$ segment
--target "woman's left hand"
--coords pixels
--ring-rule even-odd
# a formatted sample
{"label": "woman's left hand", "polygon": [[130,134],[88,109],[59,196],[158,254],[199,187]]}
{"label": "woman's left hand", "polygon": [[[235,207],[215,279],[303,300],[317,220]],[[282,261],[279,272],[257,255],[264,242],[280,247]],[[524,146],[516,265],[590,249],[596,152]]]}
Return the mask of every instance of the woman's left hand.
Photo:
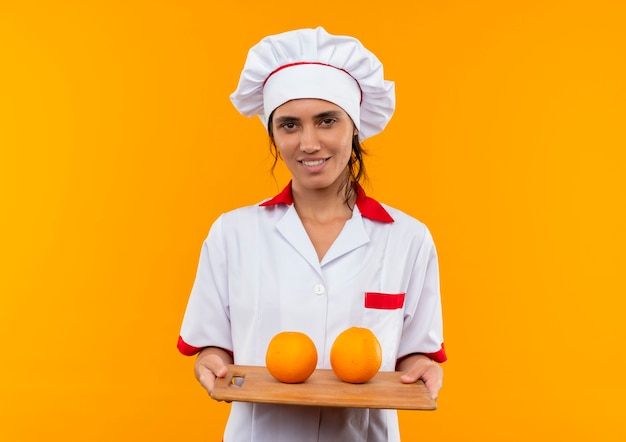
{"label": "woman's left hand", "polygon": [[405,372],[400,379],[402,383],[413,383],[420,379],[424,381],[427,388],[433,399],[437,400],[438,393],[442,386],[443,374],[443,369],[439,364],[424,355],[416,354],[407,357],[401,360],[396,367],[397,371],[401,371]]}

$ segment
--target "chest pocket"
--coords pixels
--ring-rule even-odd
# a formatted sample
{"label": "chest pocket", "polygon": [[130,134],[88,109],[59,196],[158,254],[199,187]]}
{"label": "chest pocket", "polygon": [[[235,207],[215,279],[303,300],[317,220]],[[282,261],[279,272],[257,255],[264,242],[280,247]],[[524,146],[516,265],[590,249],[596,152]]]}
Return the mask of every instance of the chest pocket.
{"label": "chest pocket", "polygon": [[405,293],[395,293],[365,292],[364,297],[364,325],[374,332],[381,344],[383,356],[383,362],[380,370],[389,371],[394,371],[402,331]]}
{"label": "chest pocket", "polygon": [[404,305],[405,293],[393,294],[385,293],[369,292],[365,292],[365,308],[375,309],[390,310],[401,309]]}

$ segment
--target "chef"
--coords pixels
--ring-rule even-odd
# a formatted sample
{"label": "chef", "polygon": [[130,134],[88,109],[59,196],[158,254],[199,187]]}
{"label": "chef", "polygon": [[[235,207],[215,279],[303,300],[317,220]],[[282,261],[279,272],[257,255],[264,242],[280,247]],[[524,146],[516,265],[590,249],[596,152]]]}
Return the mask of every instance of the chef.
{"label": "chef", "polygon": [[[406,371],[400,381],[408,383],[422,379],[435,399],[442,384],[443,372],[440,363],[445,362],[437,255],[432,236],[424,224],[400,210],[381,203],[366,195],[362,185],[366,177],[362,141],[383,131],[395,108],[395,84],[384,79],[382,63],[354,37],[331,35],[321,27],[291,31],[266,37],[250,49],[237,87],[230,100],[244,116],[258,116],[267,129],[275,158],[282,160],[292,176],[280,194],[256,204],[224,213],[214,222],[203,245],[196,276],[182,324],[177,348],[185,355],[198,355],[194,369],[198,380],[210,394],[216,378],[226,376],[226,363],[263,366],[270,338],[282,331],[300,331],[312,338],[319,353],[318,368],[330,369],[329,352],[337,335],[352,325],[371,329],[382,345],[382,371]],[[397,411],[233,402],[223,441],[400,441]]]}

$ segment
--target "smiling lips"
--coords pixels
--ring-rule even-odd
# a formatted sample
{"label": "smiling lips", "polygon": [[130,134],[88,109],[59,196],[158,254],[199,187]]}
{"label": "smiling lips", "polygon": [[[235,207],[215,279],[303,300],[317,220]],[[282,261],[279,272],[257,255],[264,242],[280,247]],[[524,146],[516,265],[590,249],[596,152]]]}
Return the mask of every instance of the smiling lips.
{"label": "smiling lips", "polygon": [[309,167],[314,167],[319,166],[324,163],[327,159],[320,159],[318,160],[302,160],[301,162],[304,166]]}

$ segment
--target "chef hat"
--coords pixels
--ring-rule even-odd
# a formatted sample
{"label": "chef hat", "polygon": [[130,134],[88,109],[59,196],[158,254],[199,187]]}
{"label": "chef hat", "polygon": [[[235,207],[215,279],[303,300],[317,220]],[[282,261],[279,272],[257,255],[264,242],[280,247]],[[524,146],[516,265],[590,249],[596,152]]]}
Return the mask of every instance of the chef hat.
{"label": "chef hat", "polygon": [[290,100],[301,98],[314,98],[326,100],[340,106],[352,119],[359,132],[360,140],[373,136],[382,131],[392,116],[395,106],[394,82],[384,80],[382,64],[375,55],[368,50],[355,38],[328,34],[321,26],[315,29],[300,29],[266,37],[250,49],[237,88],[230,98],[235,107],[245,116],[259,115],[266,129],[269,117],[276,108]]}

